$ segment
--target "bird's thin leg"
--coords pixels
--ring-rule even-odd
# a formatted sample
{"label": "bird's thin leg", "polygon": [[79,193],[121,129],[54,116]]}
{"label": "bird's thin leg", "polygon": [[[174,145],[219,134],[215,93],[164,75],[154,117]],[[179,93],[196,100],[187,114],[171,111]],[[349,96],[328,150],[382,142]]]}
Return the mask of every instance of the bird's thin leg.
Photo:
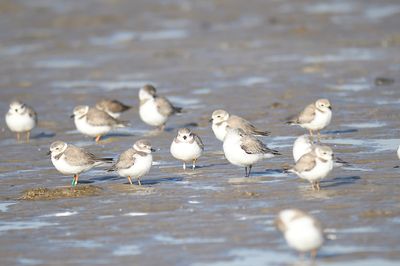
{"label": "bird's thin leg", "polygon": [[18,131],[16,134],[17,143],[21,142],[20,141],[20,134]]}
{"label": "bird's thin leg", "polygon": [[163,131],[165,130],[165,124],[164,124],[160,126],[159,125],[158,130],[162,132]]}
{"label": "bird's thin leg", "polygon": [[319,192],[320,190],[320,181],[316,181],[316,187]]}
{"label": "bird's thin leg", "polygon": [[130,184],[133,185],[132,181],[130,176],[127,177],[127,178]]}
{"label": "bird's thin leg", "polygon": [[101,135],[98,135],[95,139],[95,141],[96,143],[100,141],[101,137]]}
{"label": "bird's thin leg", "polygon": [[313,130],[310,129],[309,132],[311,140],[312,142],[313,140]]}
{"label": "bird's thin leg", "polygon": [[321,141],[321,137],[320,130],[317,130],[317,138],[319,144]]}
{"label": "bird's thin leg", "polygon": [[26,136],[26,143],[29,143],[30,139],[30,131],[27,131]]}
{"label": "bird's thin leg", "polygon": [[186,170],[186,162],[183,162],[183,170]]}
{"label": "bird's thin leg", "polygon": [[252,169],[252,165],[250,165],[248,169],[248,177],[250,177],[251,169]]}
{"label": "bird's thin leg", "polygon": [[75,183],[75,179],[76,175],[74,175],[71,182],[71,186],[74,187]]}
{"label": "bird's thin leg", "polygon": [[138,183],[138,185],[141,186],[142,184],[141,183],[140,176],[137,177]]}
{"label": "bird's thin leg", "polygon": [[245,170],[245,177],[248,177],[248,173],[247,169],[248,169],[246,165]]}
{"label": "bird's thin leg", "polygon": [[79,176],[80,175],[76,174],[75,181],[75,186],[77,186],[78,182]]}
{"label": "bird's thin leg", "polygon": [[196,163],[197,159],[193,159],[192,168],[192,170],[194,170],[196,166]]}
{"label": "bird's thin leg", "polygon": [[315,182],[313,180],[311,184],[313,191],[315,191]]}
{"label": "bird's thin leg", "polygon": [[317,255],[317,249],[315,249],[311,251],[311,256],[312,260],[315,260]]}

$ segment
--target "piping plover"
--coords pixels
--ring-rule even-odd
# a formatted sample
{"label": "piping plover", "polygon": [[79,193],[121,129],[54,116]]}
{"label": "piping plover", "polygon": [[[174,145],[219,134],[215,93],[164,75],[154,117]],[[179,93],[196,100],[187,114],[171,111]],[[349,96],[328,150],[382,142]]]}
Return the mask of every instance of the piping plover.
{"label": "piping plover", "polygon": [[96,108],[98,109],[106,112],[111,116],[116,119],[120,117],[122,113],[132,108],[132,106],[128,106],[117,100],[104,99],[99,101],[96,104]]}
{"label": "piping plover", "polygon": [[295,124],[309,130],[310,136],[313,137],[313,131],[317,131],[319,141],[320,137],[320,130],[324,129],[331,121],[332,115],[332,111],[331,105],[328,99],[319,99],[314,103],[309,105],[298,115],[288,121],[288,124]]}
{"label": "piping plover", "polygon": [[296,209],[287,209],[280,211],[276,220],[276,224],[278,228],[283,234],[286,241],[289,246],[302,254],[307,252],[311,252],[311,256],[313,259],[316,257],[318,249],[323,245],[324,239],[323,231],[319,221],[310,215],[300,210]]}
{"label": "piping plover", "polygon": [[125,151],[120,155],[118,161],[107,171],[116,171],[119,175],[127,178],[132,186],[132,177],[137,178],[139,186],[141,182],[140,178],[147,174],[152,166],[153,158],[151,153],[155,151],[152,147],[149,141],[143,139],[135,142],[133,146],[129,149]]}
{"label": "piping plover", "polygon": [[332,149],[328,146],[320,146],[318,145],[310,152],[304,155],[297,161],[295,166],[288,171],[294,173],[301,178],[307,180],[311,183],[313,190],[320,190],[320,180],[326,177],[330,173],[333,168],[333,153]]}
{"label": "piping plover", "polygon": [[180,113],[182,110],[182,108],[176,107],[171,104],[167,98],[157,95],[156,90],[152,85],[147,84],[139,90],[139,96],[140,104],[139,111],[140,117],[142,121],[149,125],[158,127],[163,132],[166,122],[170,116],[176,113]]}
{"label": "piping plover", "polygon": [[51,160],[54,166],[57,170],[63,174],[68,175],[73,175],[72,186],[76,186],[78,182],[79,174],[87,171],[96,166],[106,163],[110,163],[114,160],[111,158],[100,158],[89,152],[84,149],[75,146],[61,141],[54,141],[50,146],[50,150],[47,155],[51,155]]}
{"label": "piping plover", "polygon": [[223,141],[227,133],[226,127],[228,126],[231,128],[238,128],[242,130],[247,134],[257,135],[264,136],[269,136],[270,132],[257,129],[257,128],[248,121],[238,116],[234,115],[230,115],[227,111],[223,110],[215,110],[212,114],[210,121],[212,124],[212,129],[217,139]]}
{"label": "piping plover", "polygon": [[249,177],[251,172],[252,166],[256,163],[262,159],[267,158],[271,158],[277,155],[281,155],[278,151],[270,149],[263,143],[254,136],[250,134],[246,134],[242,129],[233,129],[228,126],[226,135],[223,144],[223,148],[225,156],[229,162],[233,164],[238,166],[245,167],[245,177]]}
{"label": "piping plover", "polygon": [[[315,144],[313,143],[310,136],[308,135],[300,135],[295,141],[293,147],[293,157],[295,162],[296,162],[304,155],[312,151],[316,147],[321,145]],[[334,161],[334,167],[350,166],[350,164],[342,159],[335,156]]]}
{"label": "piping plover", "polygon": [[174,158],[183,161],[183,169],[186,170],[186,162],[192,162],[192,169],[194,170],[197,159],[201,156],[204,149],[204,146],[199,136],[191,131],[190,129],[186,128],[180,128],[177,133],[177,135],[174,139],[170,147],[170,151]]}
{"label": "piping plover", "polygon": [[73,116],[77,130],[83,134],[88,136],[95,137],[95,141],[98,142],[102,136],[106,134],[113,129],[126,126],[126,122],[119,121],[111,116],[107,113],[103,111],[99,110],[95,108],[90,108],[87,106],[82,105],[74,108],[72,118]]}
{"label": "piping plover", "polygon": [[23,103],[19,101],[12,101],[9,106],[10,106],[9,110],[5,116],[6,123],[9,128],[12,132],[16,132],[17,143],[20,141],[20,134],[26,131],[26,142],[29,142],[30,136],[30,131],[36,126],[37,122],[37,115],[35,111],[30,107]]}

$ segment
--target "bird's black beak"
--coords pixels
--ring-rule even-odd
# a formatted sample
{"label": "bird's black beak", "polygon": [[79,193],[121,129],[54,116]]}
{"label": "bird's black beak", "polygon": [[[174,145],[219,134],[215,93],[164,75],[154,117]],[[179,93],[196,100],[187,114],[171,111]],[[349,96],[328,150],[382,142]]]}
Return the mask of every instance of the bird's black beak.
{"label": "bird's black beak", "polygon": [[70,118],[74,118],[75,116],[73,113],[70,117]]}
{"label": "bird's black beak", "polygon": [[213,121],[212,117],[209,121],[211,124]]}
{"label": "bird's black beak", "polygon": [[187,136],[183,136],[183,139],[186,140],[187,138]]}
{"label": "bird's black beak", "polygon": [[52,155],[51,154],[51,151],[49,151],[45,154],[48,156]]}
{"label": "bird's black beak", "polygon": [[327,107],[331,110],[332,110],[332,106]]}
{"label": "bird's black beak", "polygon": [[151,152],[156,152],[156,149],[152,148],[151,149],[150,148]]}

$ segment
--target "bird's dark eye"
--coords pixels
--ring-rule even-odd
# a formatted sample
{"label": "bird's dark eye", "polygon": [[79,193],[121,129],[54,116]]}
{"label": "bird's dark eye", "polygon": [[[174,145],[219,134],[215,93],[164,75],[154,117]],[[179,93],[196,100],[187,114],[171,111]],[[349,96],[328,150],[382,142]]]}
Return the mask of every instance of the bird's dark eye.
{"label": "bird's dark eye", "polygon": [[222,116],[217,116],[219,118]]}

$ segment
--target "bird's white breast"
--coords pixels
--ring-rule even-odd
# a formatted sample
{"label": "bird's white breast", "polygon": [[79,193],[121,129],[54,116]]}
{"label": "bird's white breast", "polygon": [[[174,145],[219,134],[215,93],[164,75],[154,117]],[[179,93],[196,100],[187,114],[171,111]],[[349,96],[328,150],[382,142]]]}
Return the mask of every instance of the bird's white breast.
{"label": "bird's white breast", "polygon": [[313,120],[309,123],[304,125],[305,128],[313,130],[320,130],[326,127],[331,122],[332,114],[331,110],[327,110],[324,112],[322,112],[318,110],[316,110],[316,114]]}
{"label": "bird's white breast", "polygon": [[227,160],[231,163],[238,166],[246,167],[254,164],[258,161],[265,157],[264,156],[263,154],[247,154],[240,146],[240,141],[233,140],[228,136],[227,136],[224,141],[223,146],[224,153]]}
{"label": "bird's white breast", "polygon": [[135,155],[135,163],[130,168],[124,169],[119,169],[117,173],[121,176],[126,177],[130,176],[135,178],[144,176],[145,175],[149,172],[152,165],[152,163],[153,159],[151,154],[147,154],[149,155],[143,156]]}
{"label": "bird's white breast", "polygon": [[149,125],[154,126],[159,126],[163,125],[167,121],[168,117],[163,115],[159,113],[157,106],[154,100],[150,99],[151,100],[147,100],[144,104],[140,105],[139,110],[140,119]]}
{"label": "bird's white breast", "polygon": [[69,175],[74,174],[78,174],[82,172],[84,172],[92,168],[94,166],[92,165],[87,165],[75,166],[71,165],[65,160],[65,156],[63,154],[59,159],[55,159],[52,155],[51,160],[54,166],[57,170],[63,174]]}
{"label": "bird's white breast", "polygon": [[304,155],[312,151],[312,144],[304,139],[304,136],[300,136],[294,143],[293,148],[293,157],[295,162],[296,162]]}
{"label": "bird's white breast", "polygon": [[109,126],[94,126],[88,123],[86,117],[84,117],[80,119],[76,117],[75,118],[74,120],[77,130],[83,134],[86,135],[93,137],[99,136],[100,135],[104,135],[108,133],[112,128]]}
{"label": "bird's white breast", "polygon": [[315,181],[320,180],[324,178],[330,173],[333,168],[333,160],[328,160],[327,162],[323,162],[319,160],[317,160],[317,162],[314,168],[310,171],[304,171],[300,173],[299,173],[301,178],[306,179],[310,181]]}
{"label": "bird's white breast", "polygon": [[34,117],[30,117],[27,111],[25,114],[7,114],[5,118],[6,119],[6,123],[10,130],[14,132],[24,132],[32,130],[36,125],[36,122]]}
{"label": "bird's white breast", "polygon": [[196,142],[190,143],[177,142],[173,141],[170,148],[170,151],[174,158],[181,160],[186,162],[191,161],[194,159],[198,159],[201,155],[202,154],[202,150]]}
{"label": "bird's white breast", "polygon": [[227,122],[223,122],[220,124],[212,124],[212,129],[217,139],[221,141],[224,141],[224,139],[227,133],[226,129],[227,125]]}

